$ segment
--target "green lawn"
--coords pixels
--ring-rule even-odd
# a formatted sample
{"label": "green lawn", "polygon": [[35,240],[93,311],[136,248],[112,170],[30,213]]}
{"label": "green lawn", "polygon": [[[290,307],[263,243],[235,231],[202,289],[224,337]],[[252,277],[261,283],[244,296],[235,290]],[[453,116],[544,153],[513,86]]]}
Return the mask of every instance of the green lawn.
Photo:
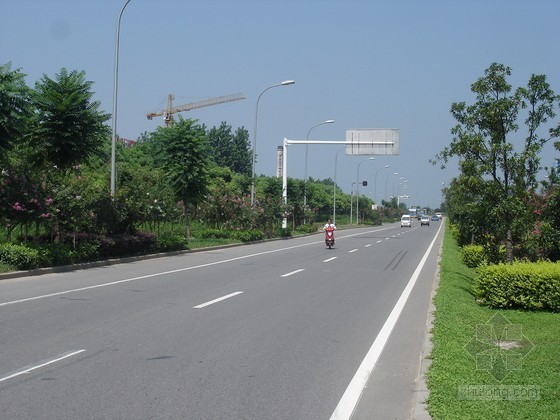
{"label": "green lawn", "polygon": [[428,409],[433,419],[560,419],[560,314],[554,313],[511,310],[497,310],[480,306],[476,303],[472,290],[475,271],[461,264],[459,248],[450,233],[450,229],[446,229],[440,271],[440,284],[435,297],[436,308],[433,335],[432,363],[428,373],[428,384],[430,391]]}

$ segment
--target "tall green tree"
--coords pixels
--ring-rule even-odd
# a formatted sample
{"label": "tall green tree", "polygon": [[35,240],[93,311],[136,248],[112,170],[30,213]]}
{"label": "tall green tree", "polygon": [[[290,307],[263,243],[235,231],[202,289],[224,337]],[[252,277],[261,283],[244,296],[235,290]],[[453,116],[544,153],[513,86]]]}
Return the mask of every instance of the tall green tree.
{"label": "tall green tree", "polygon": [[160,127],[152,134],[151,141],[158,143],[159,157],[163,169],[177,200],[183,203],[186,230],[185,235],[186,239],[190,240],[190,225],[189,208],[196,206],[206,196],[208,188],[208,178],[209,152],[206,135],[205,128],[192,119],[184,119],[179,116],[179,120],[172,127]]}
{"label": "tall green tree", "polygon": [[109,135],[109,128],[105,123],[111,116],[99,110],[100,102],[93,100],[92,82],[85,79],[85,71],[74,71],[69,72],[64,68],[52,79],[45,75],[36,83],[35,88],[31,93],[31,104],[34,109],[30,122],[31,126],[30,141],[33,161],[38,165],[50,164],[62,169],[66,169],[74,165],[81,164],[93,155],[101,151],[103,144],[103,139]]}
{"label": "tall green tree", "polygon": [[207,134],[212,158],[217,165],[226,167],[237,173],[251,176],[252,154],[248,131],[243,127],[236,129],[235,133],[232,132],[232,126],[227,124],[226,122],[222,122],[219,128],[214,127],[209,130]]}
{"label": "tall green tree", "polygon": [[[476,101],[471,105],[461,102],[452,104],[451,112],[458,123],[451,131],[453,138],[451,144],[439,153],[433,163],[441,162],[443,168],[451,157],[458,157],[460,161],[461,176],[467,178],[455,185],[476,187],[476,202],[463,202],[473,207],[470,216],[481,215],[493,221],[482,239],[494,252],[502,244],[506,245],[507,260],[512,262],[514,245],[521,241],[526,230],[528,217],[527,204],[536,186],[536,175],[540,167],[540,153],[544,144],[558,135],[557,130],[551,129],[544,131],[543,127],[555,114],[558,98],[550,88],[545,75],[532,75],[527,85],[512,92],[512,87],[507,80],[511,73],[511,68],[494,62],[477,81],[471,85],[471,91],[476,94]],[[518,134],[520,122],[523,117],[527,133],[523,141]],[[515,149],[518,143],[522,143],[520,150]]]}
{"label": "tall green tree", "polygon": [[24,135],[26,127],[26,120],[29,116],[30,109],[29,104],[29,96],[30,90],[26,85],[24,80],[25,76],[19,69],[11,70],[11,62],[4,65],[0,65],[0,159],[4,160],[6,156],[7,151],[10,150],[14,143]]}

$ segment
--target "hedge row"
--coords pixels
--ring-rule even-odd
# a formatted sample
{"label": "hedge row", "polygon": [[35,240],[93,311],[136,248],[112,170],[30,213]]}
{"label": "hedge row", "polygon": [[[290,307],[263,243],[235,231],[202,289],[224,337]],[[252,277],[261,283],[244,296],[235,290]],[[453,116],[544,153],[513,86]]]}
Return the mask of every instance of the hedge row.
{"label": "hedge row", "polygon": [[482,303],[499,308],[519,308],[531,310],[541,310],[560,311],[560,263],[544,262],[535,263],[518,262],[511,264],[483,265],[477,269],[475,284],[475,293]]}
{"label": "hedge row", "polygon": [[186,239],[172,235],[157,237],[151,233],[140,233],[136,235],[78,235],[74,237],[64,237],[60,242],[52,243],[33,243],[26,245],[22,244],[4,243],[0,244],[0,263],[16,270],[26,270],[44,267],[48,267],[83,263],[110,258],[114,258],[185,249],[187,248]]}
{"label": "hedge row", "polygon": [[193,237],[200,239],[231,239],[238,240],[242,242],[248,242],[259,241],[264,239],[264,235],[261,231],[256,229],[240,230],[236,230],[214,229],[206,228],[204,229],[198,229],[192,232]]}

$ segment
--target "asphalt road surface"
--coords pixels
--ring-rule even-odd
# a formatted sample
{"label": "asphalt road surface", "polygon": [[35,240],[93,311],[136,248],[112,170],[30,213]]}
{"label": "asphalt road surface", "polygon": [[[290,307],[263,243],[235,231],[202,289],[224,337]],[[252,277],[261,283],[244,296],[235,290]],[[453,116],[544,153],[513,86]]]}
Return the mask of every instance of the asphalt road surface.
{"label": "asphalt road surface", "polygon": [[0,280],[0,419],[11,419],[405,419],[413,417],[431,293],[434,283],[443,229],[440,222],[421,227],[418,222],[411,228],[401,228],[399,224],[337,231],[335,249],[326,249],[322,234],[64,272]]}

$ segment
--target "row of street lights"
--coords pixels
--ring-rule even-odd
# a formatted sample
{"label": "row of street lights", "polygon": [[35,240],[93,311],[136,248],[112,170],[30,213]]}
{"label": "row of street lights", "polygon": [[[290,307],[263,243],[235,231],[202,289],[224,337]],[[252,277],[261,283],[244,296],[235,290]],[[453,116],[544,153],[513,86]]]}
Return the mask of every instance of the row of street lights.
{"label": "row of street lights", "polygon": [[[113,103],[112,116],[112,134],[111,157],[111,178],[110,182],[111,196],[114,196],[116,191],[116,154],[117,132],[117,115],[118,109],[117,105],[118,91],[118,74],[120,31],[120,27],[121,19],[125,9],[131,0],[124,0],[117,19],[114,59]],[[269,86],[262,91],[257,98],[254,121],[254,128],[252,146],[252,164],[251,187],[251,206],[253,207],[255,203],[255,176],[257,137],[258,113],[259,103],[262,96],[265,92],[273,88],[296,84],[294,80],[285,80],[283,82]],[[341,147],[337,152],[335,158],[335,166],[333,200],[333,221],[336,222],[336,197],[337,175],[337,167],[338,153],[345,147]],[[353,191],[353,185],[356,184],[356,220],[358,223],[359,177],[359,170],[362,163],[369,160],[373,160],[376,158],[371,157],[360,162],[358,165],[356,182],[352,184],[352,193]],[[308,175],[307,171],[308,157],[308,144],[306,144],[305,151],[304,192],[304,209],[307,205],[307,192],[305,186],[307,182]],[[379,168],[375,173],[374,190],[374,201],[377,202],[377,175],[379,171],[391,167],[386,164],[383,168]],[[309,140],[309,135],[314,128],[321,125],[334,123],[333,118],[313,125],[309,130],[306,139]],[[386,179],[385,192],[386,197],[387,181]],[[351,224],[352,222],[352,208],[351,210]],[[351,208],[353,199],[351,196]]]}

